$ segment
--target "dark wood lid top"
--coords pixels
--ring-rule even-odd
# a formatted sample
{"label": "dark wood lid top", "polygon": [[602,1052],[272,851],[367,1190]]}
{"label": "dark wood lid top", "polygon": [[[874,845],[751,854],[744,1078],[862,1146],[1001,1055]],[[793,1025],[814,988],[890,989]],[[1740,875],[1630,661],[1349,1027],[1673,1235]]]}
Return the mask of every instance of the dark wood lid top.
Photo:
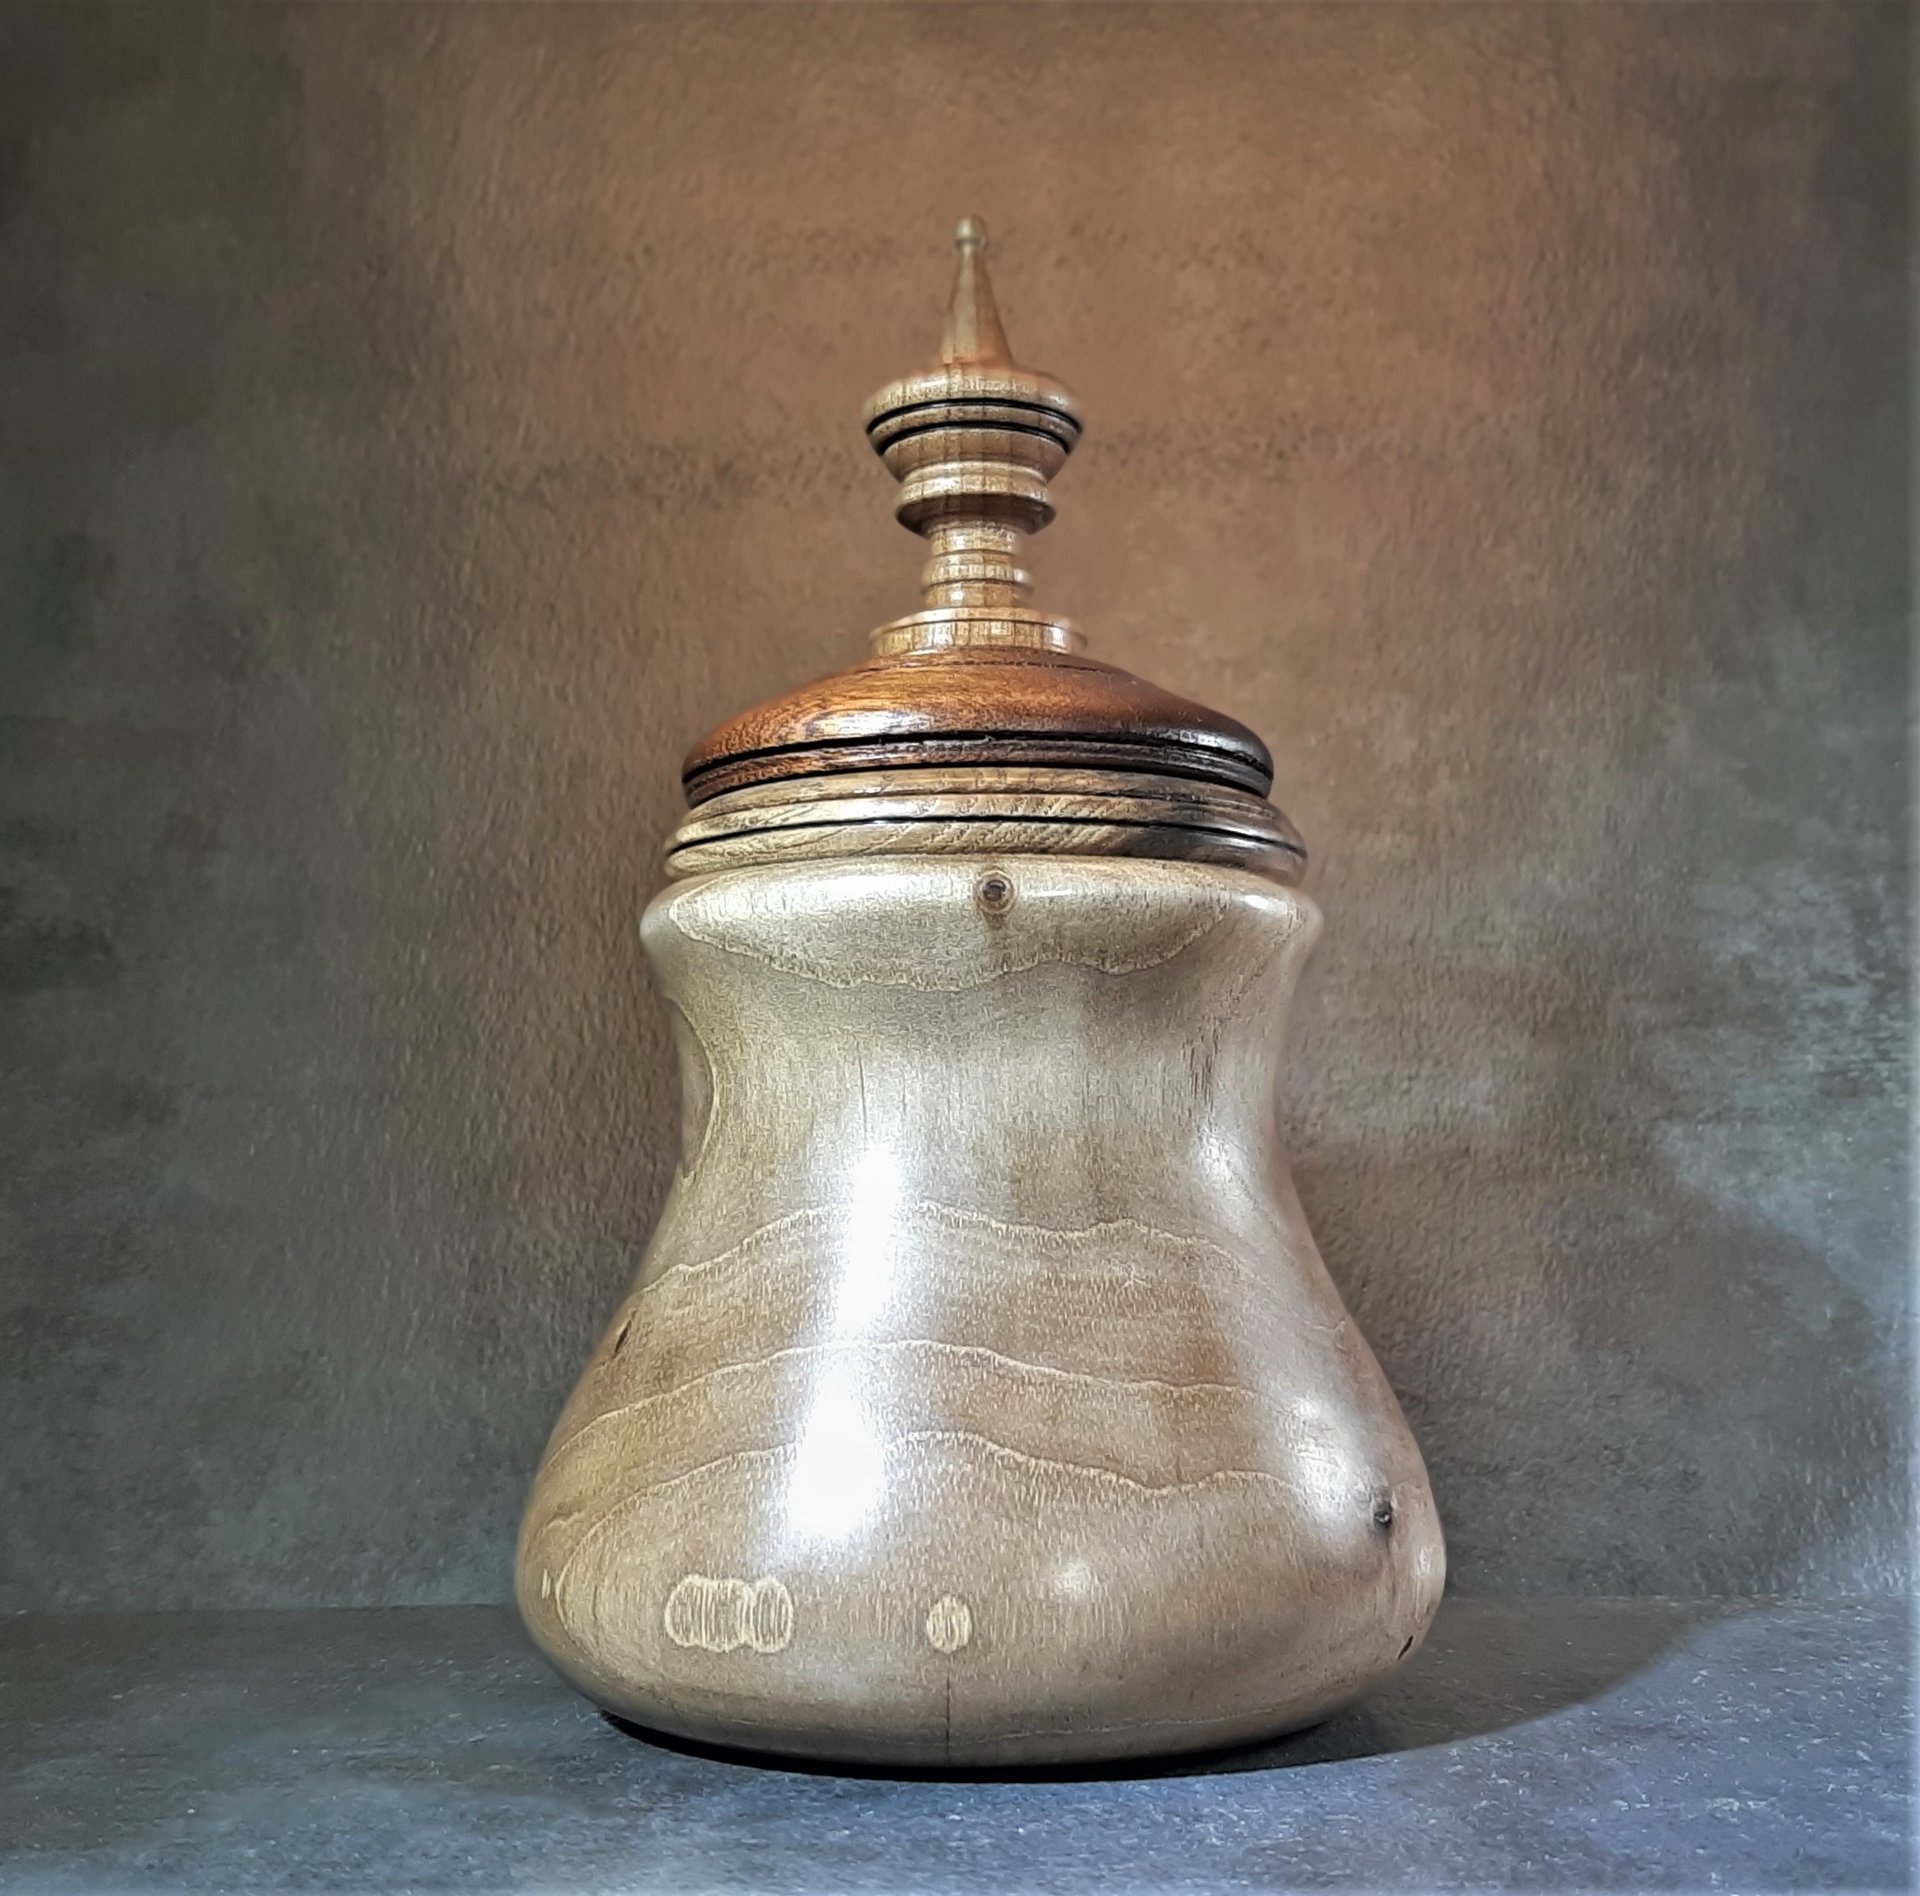
{"label": "dark wood lid top", "polygon": [[1047,487],[1081,437],[1080,415],[1071,393],[1054,378],[1013,363],[984,266],[985,231],[970,218],[955,233],[959,264],[938,367],[887,385],[866,406],[868,439],[901,485],[896,517],[930,541],[921,608],[873,634],[874,657],[730,719],[689,753],[682,776],[690,804],[750,785],[821,774],[940,765],[1040,765],[1127,770],[1216,783],[1264,796],[1272,781],[1272,759],[1257,735],[1230,718],[1079,653],[1083,640],[1070,623],[1031,606],[1031,579],[1021,564],[1023,539],[1054,518]]}
{"label": "dark wood lid top", "polygon": [[692,751],[683,779],[691,804],[744,785],[800,776],[931,763],[1088,765],[1203,779],[1265,794],[1272,781],[1272,759],[1258,736],[1235,721],[1096,660],[1044,648],[956,646],[945,649],[874,657],[733,718]]}

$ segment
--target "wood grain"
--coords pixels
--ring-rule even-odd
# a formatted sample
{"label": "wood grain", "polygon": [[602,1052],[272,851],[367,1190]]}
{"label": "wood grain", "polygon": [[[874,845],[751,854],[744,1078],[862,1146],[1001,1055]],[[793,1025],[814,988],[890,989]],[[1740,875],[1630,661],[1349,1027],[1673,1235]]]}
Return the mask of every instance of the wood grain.
{"label": "wood grain", "polygon": [[688,754],[682,779],[690,804],[754,783],[867,768],[894,768],[917,763],[1075,765],[1158,772],[1264,793],[1272,785],[1272,757],[1259,737],[1235,720],[1103,663],[1069,652],[1012,645],[971,643],[866,660],[729,720]]}
{"label": "wood grain", "polygon": [[519,1600],[537,1641],[579,1688],[613,1711],[698,1740],[880,1763],[1005,1764],[1119,1756],[1228,1743],[1310,1720],[1394,1667],[1421,1637],[1439,1598],[1445,1556],[1425,1472],[1397,1405],[1320,1264],[1275,1137],[1273,1102],[1287,1001],[1320,922],[1311,902],[1272,881],[1209,865],[1005,854],[762,866],[691,879],[655,899],[642,932],[679,1033],[689,1111],[683,1165],[641,1270],[557,1426],[529,1504],[518,1560]]}
{"label": "wood grain", "polygon": [[1008,853],[1144,856],[1223,863],[1294,883],[1307,861],[1303,842],[1282,815],[1265,799],[1234,789],[1148,773],[996,766],[861,771],[745,787],[699,806],[671,839],[667,872],[676,878],[757,863],[885,854],[975,854]]}

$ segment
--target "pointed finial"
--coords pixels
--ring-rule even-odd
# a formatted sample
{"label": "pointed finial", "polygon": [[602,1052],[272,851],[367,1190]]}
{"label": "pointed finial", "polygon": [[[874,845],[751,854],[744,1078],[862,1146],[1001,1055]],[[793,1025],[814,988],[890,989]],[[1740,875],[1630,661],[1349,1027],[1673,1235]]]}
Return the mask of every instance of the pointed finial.
{"label": "pointed finial", "polygon": [[964,216],[957,225],[954,239],[957,255],[955,279],[943,335],[940,361],[943,366],[1011,366],[1012,359],[995,301],[985,261],[988,238],[984,221]]}
{"label": "pointed finial", "polygon": [[1078,405],[1055,378],[1013,362],[983,260],[988,237],[983,222],[968,216],[955,229],[957,265],[939,364],[881,388],[865,408],[868,441],[901,485],[895,517],[928,540],[931,555],[922,573],[922,609],[877,630],[873,649],[882,654],[982,645],[1075,649],[1079,636],[1066,621],[1031,607],[1031,579],[1021,562],[1021,542],[1054,518],[1048,486],[1081,437]]}

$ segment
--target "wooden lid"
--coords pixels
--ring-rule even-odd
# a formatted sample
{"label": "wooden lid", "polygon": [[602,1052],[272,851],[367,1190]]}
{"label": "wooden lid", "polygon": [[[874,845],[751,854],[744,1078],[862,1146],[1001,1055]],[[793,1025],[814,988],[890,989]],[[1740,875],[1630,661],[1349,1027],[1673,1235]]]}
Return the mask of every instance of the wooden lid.
{"label": "wooden lid", "polygon": [[1037,765],[1163,774],[1264,795],[1272,780],[1272,759],[1259,737],[1234,720],[1081,654],[1082,639],[1071,623],[1031,605],[1032,581],[1021,563],[1023,541],[1054,518],[1047,487],[1081,437],[1080,415],[1071,393],[1054,378],[1013,363],[986,273],[984,226],[969,218],[956,231],[957,273],[938,365],[879,390],[866,409],[868,440],[901,485],[896,517],[930,542],[921,608],[872,634],[874,657],[729,720],[691,751],[682,776],[690,805],[748,786],[808,776],[915,767]]}
{"label": "wooden lid", "polygon": [[732,719],[690,755],[683,779],[690,804],[748,785],[813,774],[928,765],[1023,764],[1144,771],[1229,785],[1264,795],[1272,780],[1272,763],[1261,740],[1237,722],[1086,657],[1033,648],[961,646],[871,659]]}

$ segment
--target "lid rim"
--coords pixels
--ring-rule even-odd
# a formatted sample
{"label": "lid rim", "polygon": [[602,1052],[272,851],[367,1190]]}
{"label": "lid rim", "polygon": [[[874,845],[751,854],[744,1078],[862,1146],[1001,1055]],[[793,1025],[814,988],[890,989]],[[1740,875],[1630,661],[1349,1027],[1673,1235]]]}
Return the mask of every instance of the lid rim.
{"label": "lid rim", "polygon": [[[968,764],[1128,770],[1173,781],[1208,783],[1265,797],[1271,788],[1272,774],[1241,751],[1222,746],[1212,751],[1151,738],[1106,737],[1038,732],[955,737],[945,733],[906,736],[896,740],[819,740],[726,755],[682,771],[682,787],[691,808],[733,789],[794,778]],[[1155,765],[1142,765],[1140,753],[1153,753]]]}

